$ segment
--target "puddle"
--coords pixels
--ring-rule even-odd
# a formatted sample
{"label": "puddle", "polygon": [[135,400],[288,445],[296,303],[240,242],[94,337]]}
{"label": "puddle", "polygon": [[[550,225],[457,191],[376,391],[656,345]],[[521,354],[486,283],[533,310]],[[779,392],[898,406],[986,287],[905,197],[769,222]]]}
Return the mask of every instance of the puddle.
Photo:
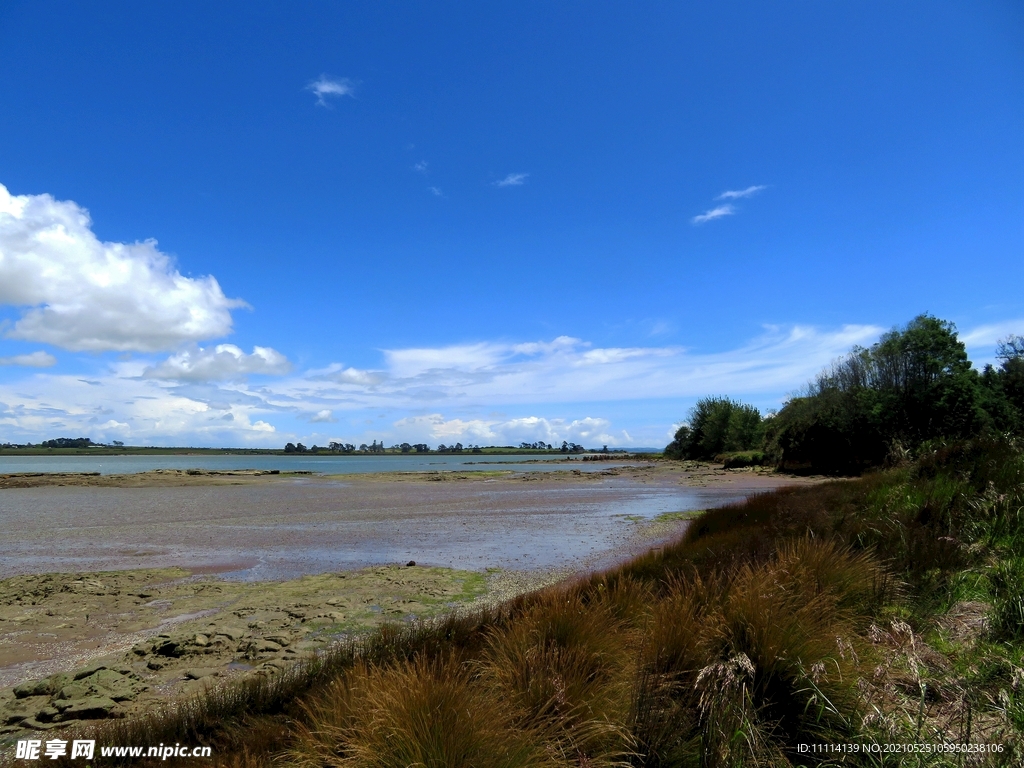
{"label": "puddle", "polygon": [[196,612],[189,613],[163,619],[159,622],[159,626],[162,627],[209,616],[219,613],[220,608],[212,608]]}

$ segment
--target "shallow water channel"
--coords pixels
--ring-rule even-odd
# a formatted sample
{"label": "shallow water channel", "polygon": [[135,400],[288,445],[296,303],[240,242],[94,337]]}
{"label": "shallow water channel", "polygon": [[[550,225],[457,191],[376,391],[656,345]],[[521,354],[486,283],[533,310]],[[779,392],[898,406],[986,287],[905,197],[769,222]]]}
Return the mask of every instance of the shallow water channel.
{"label": "shallow water channel", "polygon": [[21,573],[111,570],[179,566],[246,580],[279,579],[377,564],[409,561],[466,569],[496,568],[522,570],[581,567],[629,543],[641,523],[663,513],[710,508],[750,495],[750,488],[694,488],[672,482],[644,484],[622,476],[573,482],[529,482],[504,478],[455,482],[338,480],[318,478],[227,486],[117,488],[91,487],[46,487],[0,490],[0,578]]}

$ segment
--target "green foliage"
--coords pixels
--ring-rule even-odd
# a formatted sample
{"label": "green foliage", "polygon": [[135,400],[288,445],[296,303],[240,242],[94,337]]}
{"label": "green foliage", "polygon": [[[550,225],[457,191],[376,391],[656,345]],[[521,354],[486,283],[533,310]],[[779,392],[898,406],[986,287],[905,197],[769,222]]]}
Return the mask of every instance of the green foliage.
{"label": "green foliage", "polygon": [[763,438],[762,417],[755,407],[737,402],[727,397],[707,397],[698,400],[689,415],[688,423],[677,430],[673,441],[665,448],[665,455],[671,458],[709,460],[724,452],[745,451],[759,447]]}
{"label": "green foliage", "polygon": [[752,466],[763,466],[766,462],[767,456],[763,451],[757,450],[749,450],[747,451],[735,451],[717,455],[714,461],[722,463],[725,469],[749,467]]}
{"label": "green foliage", "polygon": [[89,448],[94,444],[90,438],[79,437],[81,438],[58,438],[45,441],[39,444],[43,447],[48,448]]}
{"label": "green foliage", "polygon": [[1024,343],[1014,336],[1000,345],[1001,369],[988,368],[980,375],[973,369],[953,324],[926,314],[914,318],[906,327],[885,333],[870,349],[856,348],[817,377],[803,396],[792,398],[766,428],[766,449],[781,468],[833,474],[856,474],[867,468],[900,461],[933,440],[960,440],[989,432],[1018,433],[1024,425],[1020,397],[1024,390]]}

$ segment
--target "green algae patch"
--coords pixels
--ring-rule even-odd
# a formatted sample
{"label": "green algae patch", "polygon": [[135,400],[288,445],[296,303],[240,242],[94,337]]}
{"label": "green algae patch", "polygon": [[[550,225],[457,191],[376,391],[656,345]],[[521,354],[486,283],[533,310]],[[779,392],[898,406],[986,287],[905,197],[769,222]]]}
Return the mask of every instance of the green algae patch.
{"label": "green algae patch", "polygon": [[[72,724],[83,718],[115,718],[146,710],[177,695],[192,695],[215,681],[248,672],[275,676],[302,658],[346,636],[361,635],[385,623],[425,619],[488,597],[490,575],[441,567],[390,565],[308,576],[281,582],[233,582],[174,568],[70,574],[62,573],[17,576],[0,581],[0,657],[6,664],[23,663],[31,674],[7,680],[0,690],[0,736]],[[112,701],[103,710],[81,704],[99,695]],[[64,685],[90,669],[89,685]]]}
{"label": "green algae patch", "polygon": [[691,520],[702,514],[706,510],[690,510],[688,511],[667,512],[658,515],[654,518],[654,522],[664,523]]}

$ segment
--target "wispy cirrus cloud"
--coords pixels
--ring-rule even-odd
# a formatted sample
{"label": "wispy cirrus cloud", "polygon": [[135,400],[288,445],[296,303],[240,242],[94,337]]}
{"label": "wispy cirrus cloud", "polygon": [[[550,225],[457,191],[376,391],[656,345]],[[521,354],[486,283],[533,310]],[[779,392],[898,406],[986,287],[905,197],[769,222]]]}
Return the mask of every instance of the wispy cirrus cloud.
{"label": "wispy cirrus cloud", "polygon": [[528,173],[509,173],[506,177],[493,183],[498,187],[506,187],[523,185],[530,174]]}
{"label": "wispy cirrus cloud", "polygon": [[328,407],[336,413],[364,408],[420,408],[431,404],[462,407],[468,404],[486,406],[653,400],[696,397],[711,392],[777,397],[806,383],[817,371],[856,344],[868,343],[883,330],[877,326],[848,326],[827,332],[809,327],[767,328],[761,336],[736,350],[699,354],[677,346],[599,347],[581,339],[563,336],[547,341],[519,343],[487,342],[431,347],[384,350],[384,366],[372,371],[335,366],[264,386],[266,391],[308,402],[304,407],[309,413]]}
{"label": "wispy cirrus cloud", "polygon": [[413,170],[424,174],[428,172],[428,162],[424,160],[416,163],[413,167]]}
{"label": "wispy cirrus cloud", "polygon": [[971,357],[975,364],[996,362],[995,352],[997,343],[1013,335],[1024,335],[1024,318],[1013,319],[976,327],[965,333],[961,333],[959,337],[968,349]]}
{"label": "wispy cirrus cloud", "polygon": [[327,107],[329,106],[328,97],[355,96],[355,82],[348,78],[332,78],[322,73],[321,76],[307,85],[306,90],[312,91],[317,98],[317,105]]}
{"label": "wispy cirrus cloud", "polygon": [[734,206],[727,204],[709,210],[704,213],[693,217],[691,221],[694,225],[698,225],[727,216],[733,215],[736,212]]}
{"label": "wispy cirrus cloud", "polygon": [[0,357],[0,366],[19,366],[40,368],[51,367],[55,365],[57,361],[54,356],[42,350],[35,352],[7,357]]}
{"label": "wispy cirrus cloud", "polygon": [[738,199],[750,197],[767,188],[767,185],[754,185],[741,190],[727,190],[715,198],[717,200],[723,200]]}
{"label": "wispy cirrus cloud", "polygon": [[427,188],[429,192],[436,197],[444,197],[443,191],[439,188],[435,186],[432,186]]}

